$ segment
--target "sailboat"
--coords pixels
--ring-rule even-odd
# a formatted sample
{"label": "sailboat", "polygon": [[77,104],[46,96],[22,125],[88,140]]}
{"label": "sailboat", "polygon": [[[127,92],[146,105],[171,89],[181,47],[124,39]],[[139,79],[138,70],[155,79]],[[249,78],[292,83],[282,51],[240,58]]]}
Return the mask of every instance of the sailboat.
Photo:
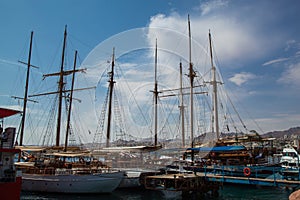
{"label": "sailboat", "polygon": [[[194,141],[193,126],[193,79],[195,75],[191,61],[191,55],[190,58],[189,72],[190,84],[190,102],[191,138],[193,138],[190,146],[184,154],[185,161],[176,161],[171,165],[167,166],[166,171],[174,171],[178,172],[181,168],[186,171],[204,171],[206,172],[219,170],[218,172],[225,174],[234,174],[238,176],[258,176],[257,174],[263,178],[274,174],[274,170],[276,171],[281,169],[273,165],[264,162],[264,158],[261,158],[262,151],[254,151],[246,147],[242,141],[246,141],[250,138],[251,142],[251,136],[241,138],[236,136],[236,138],[232,139],[221,138],[220,125],[219,127],[218,92],[218,84],[222,84],[217,79],[216,68],[213,59],[211,34],[209,30],[209,51],[211,67],[211,72],[212,76],[211,80],[206,83],[212,86],[212,103],[211,128],[211,132],[205,134],[210,134],[214,136],[214,140],[206,143],[198,144]],[[255,131],[249,131],[257,134],[259,139],[254,141],[262,141],[258,134]],[[243,122],[243,128],[246,128]],[[190,35],[190,27],[189,30],[189,39]],[[191,48],[190,50],[190,56],[191,54]]]}
{"label": "sailboat", "polygon": [[[83,70],[81,69],[76,69],[76,65],[77,51],[75,51],[74,66],[73,70],[68,71],[64,70],[64,61],[66,44],[67,30],[65,26],[61,66],[60,72],[51,74],[44,75],[44,77],[53,76],[59,76],[58,88],[58,92],[52,92],[38,95],[58,94],[59,99],[56,136],[56,145],[53,147],[41,147],[28,149],[28,147],[20,146],[19,148],[23,151],[35,152],[35,156],[31,158],[28,162],[20,162],[16,163],[17,167],[22,170],[23,175],[22,186],[22,190],[26,191],[43,192],[68,193],[109,193],[117,188],[124,176],[124,172],[118,171],[113,171],[102,163],[92,157],[91,153],[87,150],[74,147],[68,147],[68,136],[70,133],[70,115],[71,115],[75,73]],[[60,147],[61,118],[63,93],[70,92],[66,133],[64,147]],[[65,90],[64,76],[71,75],[72,73],[72,85],[70,90]],[[30,49],[30,53],[31,51],[32,37],[31,36]],[[29,97],[38,96],[36,95],[32,95]],[[30,58],[28,64],[30,67]],[[21,135],[20,141],[22,141],[22,137]],[[27,99],[26,95],[24,99]]]}
{"label": "sailboat", "polygon": [[[152,92],[154,97],[154,140],[153,145],[124,145],[120,144],[114,147],[111,143],[111,134],[113,123],[117,124],[118,129],[116,132],[122,128],[120,121],[120,113],[115,113],[120,110],[119,108],[113,110],[113,106],[112,104],[117,101],[116,96],[114,93],[116,80],[114,78],[115,73],[114,69],[115,65],[115,50],[113,49],[111,64],[111,69],[108,73],[109,77],[108,83],[107,94],[101,112],[98,129],[95,134],[95,140],[101,134],[105,135],[106,137],[105,147],[102,148],[97,146],[93,148],[93,155],[107,157],[104,159],[109,159],[113,162],[111,164],[114,168],[118,168],[126,172],[126,178],[124,178],[119,187],[121,188],[136,187],[141,186],[140,180],[141,174],[150,172],[154,172],[153,166],[145,165],[147,156],[143,155],[146,153],[154,152],[162,148],[162,145],[158,144],[157,127],[157,105],[158,93],[156,72],[157,70],[157,43],[156,41],[155,52],[155,77],[154,90],[150,92]],[[94,141],[93,144],[99,144],[101,141]],[[126,133],[123,129],[121,132]],[[119,106],[115,103],[114,106]],[[112,111],[115,111],[113,114]]]}
{"label": "sailboat", "polygon": [[[249,161],[250,155],[248,152],[247,148],[242,145],[232,145],[237,142],[226,143],[225,145],[225,140],[221,138],[220,133],[219,121],[218,98],[218,84],[221,84],[221,82],[217,81],[216,68],[213,58],[212,42],[210,30],[208,35],[209,41],[209,51],[212,77],[211,81],[205,82],[212,86],[212,104],[211,127],[211,133],[206,134],[212,134],[214,139],[213,141],[209,141],[209,143],[196,147],[192,145],[191,148],[187,148],[192,152],[192,162],[193,160],[194,151],[198,152],[203,152],[205,155],[201,158],[212,159],[220,159],[223,164],[245,164],[245,160]],[[234,161],[230,161],[230,159],[233,160]]]}
{"label": "sailboat", "polygon": [[[105,147],[100,150],[105,151],[117,152],[123,149],[127,151],[138,152],[148,152],[158,150],[163,146],[157,144],[157,126],[155,129],[155,134],[154,145],[143,145],[135,146],[131,145],[129,146],[123,145],[113,146],[111,145],[112,131],[113,123],[116,123],[118,127],[117,131],[114,132],[120,131],[124,134],[125,131],[123,125],[122,116],[121,116],[119,103],[114,103],[119,101],[116,96],[115,91],[115,86],[116,82],[115,77],[115,49],[113,48],[112,58],[111,63],[111,69],[108,73],[109,78],[108,82],[107,95],[104,102],[98,124],[98,127],[94,136],[94,141],[92,142],[96,145],[93,148],[95,153],[100,149],[100,145],[96,146],[102,141],[99,141],[99,137],[102,137],[102,135],[106,135]],[[157,90],[157,82],[156,85],[156,90],[152,92],[157,95],[158,91]],[[112,119],[115,118],[115,121]],[[115,111],[115,113],[112,112]],[[156,52],[157,54],[157,49]],[[157,58],[156,61],[157,63]]]}
{"label": "sailboat", "polygon": [[[211,133],[207,133],[215,136],[213,141],[208,144],[203,144],[200,146],[196,143],[194,133],[194,95],[198,92],[194,92],[195,84],[194,82],[197,75],[193,68],[191,46],[191,37],[190,20],[188,15],[189,48],[189,66],[188,70],[189,84],[189,97],[190,102],[189,103],[190,107],[189,111],[190,117],[190,134],[191,142],[189,146],[183,156],[183,160],[177,160],[172,164],[167,166],[167,171],[170,170],[172,171],[180,169],[184,164],[185,166],[182,170],[188,170],[192,171],[196,169],[200,170],[201,166],[197,166],[196,167],[197,163],[203,164],[201,159],[211,159],[211,155],[223,155],[225,161],[230,154],[235,160],[238,159],[242,161],[249,158],[249,154],[246,148],[240,145],[236,146],[226,147],[216,147],[214,146],[224,145],[220,139],[220,135],[218,105],[218,85],[221,81],[217,81],[216,69],[213,60],[211,34],[209,31],[209,51],[211,67],[212,77],[211,81],[204,83],[212,86],[212,105],[211,128]],[[185,137],[184,130],[184,116],[181,116],[181,120],[182,141],[183,147],[185,143],[184,139]],[[182,89],[180,91],[181,103],[179,107],[182,115],[184,114],[184,110],[182,94]],[[180,74],[182,74],[182,65],[180,62]],[[180,87],[182,88],[182,78],[181,79]],[[202,92],[202,94],[206,93],[208,92]]]}

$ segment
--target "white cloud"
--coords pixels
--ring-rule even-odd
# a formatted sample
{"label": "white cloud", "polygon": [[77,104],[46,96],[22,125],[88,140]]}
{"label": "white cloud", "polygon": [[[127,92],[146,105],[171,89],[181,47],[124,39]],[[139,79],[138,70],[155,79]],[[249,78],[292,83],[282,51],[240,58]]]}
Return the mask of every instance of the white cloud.
{"label": "white cloud", "polygon": [[291,48],[292,48],[296,43],[297,45],[296,40],[288,40],[286,43],[286,48],[283,50],[287,51]]}
{"label": "white cloud", "polygon": [[201,11],[201,15],[205,15],[208,14],[213,11],[217,9],[228,5],[228,1],[226,0],[210,0],[212,1],[208,1],[202,4],[198,7],[197,6],[196,10],[200,10]]}
{"label": "white cloud", "polygon": [[271,65],[277,63],[283,62],[288,60],[291,58],[279,58],[277,59],[276,59],[263,63],[263,66]]}
{"label": "white cloud", "polygon": [[[184,69],[187,70],[188,50],[188,37],[187,14],[181,15],[175,12],[169,15],[161,14],[157,14],[151,18],[146,28],[126,31],[113,36],[104,41],[92,51],[84,62],[90,66],[94,66],[105,62],[110,56],[104,58],[103,54],[107,52],[111,52],[111,47],[116,46],[116,57],[127,58],[124,60],[119,60],[124,74],[123,79],[127,81],[117,80],[116,87],[124,87],[125,90],[122,96],[127,96],[127,100],[129,104],[127,119],[130,119],[132,115],[138,116],[141,121],[142,117],[137,111],[139,108],[134,105],[135,101],[140,102],[140,107],[145,107],[151,105],[151,101],[152,94],[148,91],[153,90],[154,82],[153,58],[154,53],[150,51],[148,55],[140,54],[133,54],[139,50],[143,52],[153,49],[157,38],[159,51],[158,58],[158,71],[159,89],[170,88],[179,88],[173,79],[177,78],[179,61],[182,59]],[[264,10],[263,14],[257,14],[257,6],[238,9],[233,4],[229,5],[228,1],[214,0],[216,1],[208,1],[200,6],[201,16],[197,13],[191,15],[192,47],[192,60],[198,73],[206,73],[209,69],[209,58],[206,52],[208,49],[208,31],[210,28],[213,38],[213,47],[217,54],[216,58],[222,62],[231,66],[261,58],[283,44],[283,38],[277,32],[264,26],[269,23],[261,17],[269,14],[265,12],[265,7],[259,7],[261,11]],[[240,86],[251,80],[258,78],[253,73],[243,72],[233,76],[229,80]],[[96,78],[104,68],[92,71],[90,78],[96,82]],[[267,62],[263,65],[286,61],[289,58],[282,58]],[[93,111],[96,109],[91,105],[87,105],[91,107],[83,109]],[[83,117],[90,119],[87,112]],[[135,131],[136,135],[143,131]],[[139,63],[136,68],[134,63]],[[135,58],[132,61],[130,55]],[[217,9],[218,13],[214,13]]]}
{"label": "white cloud", "polygon": [[[191,15],[191,31],[192,39],[198,42],[198,46],[202,46],[208,51],[208,31],[211,30],[214,50],[217,54],[218,58],[224,63],[230,63],[244,62],[262,57],[265,53],[273,49],[274,45],[279,43],[281,39],[274,40],[274,42],[270,36],[267,40],[264,35],[260,33],[258,24],[248,23],[242,20],[237,16],[233,16],[228,9],[228,12],[211,17],[212,16],[195,16]],[[174,13],[168,16],[160,14],[152,17],[149,24],[149,29],[158,27],[180,32],[184,35],[188,37],[187,15],[181,16],[178,14]],[[152,38],[152,43],[154,43],[155,38],[158,38],[158,44],[165,43],[165,39],[167,39],[169,49],[176,49],[180,48],[184,56],[188,51],[188,45],[187,40],[177,40],[167,35],[167,32],[156,32]],[[193,63],[197,57],[200,57],[192,49]]]}
{"label": "white cloud", "polygon": [[300,78],[299,80],[300,74],[300,63],[296,63],[298,64],[291,64],[288,68],[282,75],[278,80],[279,83],[281,83],[293,85],[300,86]]}
{"label": "white cloud", "polygon": [[20,66],[21,64],[17,62],[11,61],[5,59],[1,59],[0,57],[0,62],[6,64],[15,65]]}
{"label": "white cloud", "polygon": [[265,133],[272,131],[285,130],[287,130],[292,127],[298,127],[299,125],[299,121],[300,115],[298,114],[287,113],[284,113],[280,114],[270,114],[270,117],[266,118],[256,118],[255,121],[260,124],[260,127],[264,132]]}
{"label": "white cloud", "polygon": [[234,83],[239,86],[240,86],[248,81],[256,78],[256,75],[252,74],[253,73],[241,72],[243,73],[235,74],[233,77],[229,78],[229,82],[230,81]]}

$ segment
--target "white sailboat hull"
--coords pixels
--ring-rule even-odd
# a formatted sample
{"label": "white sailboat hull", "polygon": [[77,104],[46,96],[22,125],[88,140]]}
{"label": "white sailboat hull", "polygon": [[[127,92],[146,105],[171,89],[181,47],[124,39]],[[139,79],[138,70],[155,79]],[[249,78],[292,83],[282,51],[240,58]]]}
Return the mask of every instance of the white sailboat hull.
{"label": "white sailboat hull", "polygon": [[124,172],[115,172],[113,173],[107,173],[91,175],[92,174],[86,175],[49,175],[27,174],[23,174],[22,181],[22,191],[40,192],[63,193],[110,193],[118,187],[124,176]]}
{"label": "white sailboat hull", "polygon": [[121,182],[118,188],[134,188],[141,187],[140,178],[140,176],[142,172],[138,171],[125,171],[126,175],[124,178]]}
{"label": "white sailboat hull", "polygon": [[140,182],[142,178],[140,177],[144,175],[142,174],[145,173],[158,172],[154,170],[153,170],[137,168],[117,168],[118,170],[126,172],[125,173],[125,175],[118,188],[124,189],[125,188],[138,188],[143,186],[141,182]]}

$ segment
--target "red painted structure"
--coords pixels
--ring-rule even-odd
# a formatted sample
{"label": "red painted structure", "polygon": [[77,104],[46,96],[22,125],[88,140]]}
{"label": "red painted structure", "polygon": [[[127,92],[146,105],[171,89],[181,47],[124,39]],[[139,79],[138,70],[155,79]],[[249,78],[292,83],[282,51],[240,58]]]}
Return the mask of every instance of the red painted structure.
{"label": "red painted structure", "polygon": [[[6,128],[4,132],[1,126],[0,139],[1,143],[0,150],[0,199],[7,200],[19,200],[21,191],[22,180],[21,173],[17,172],[14,165],[15,159],[15,154],[20,154],[20,149],[15,149],[14,146],[15,128]],[[11,116],[20,112],[15,110],[0,108],[0,119]],[[2,122],[3,124],[3,119]]]}

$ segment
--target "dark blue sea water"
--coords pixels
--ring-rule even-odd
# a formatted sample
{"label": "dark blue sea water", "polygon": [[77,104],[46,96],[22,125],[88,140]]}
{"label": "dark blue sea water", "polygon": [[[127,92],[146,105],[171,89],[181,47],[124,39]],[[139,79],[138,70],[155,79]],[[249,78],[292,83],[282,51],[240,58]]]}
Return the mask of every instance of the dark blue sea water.
{"label": "dark blue sea water", "polygon": [[[88,195],[81,195],[59,194],[35,193],[28,193],[22,192],[21,196],[21,200],[35,200],[39,199],[46,200],[150,200],[165,199],[161,192],[155,191],[133,189],[129,190],[121,189],[123,190],[117,190],[110,194],[104,194],[96,195],[98,194]],[[230,186],[227,185],[222,187],[219,192],[219,197],[214,198],[209,196],[198,198],[199,199],[208,200],[212,199],[213,200],[287,200],[292,191],[278,188],[265,188],[250,186],[238,186],[236,185]]]}

